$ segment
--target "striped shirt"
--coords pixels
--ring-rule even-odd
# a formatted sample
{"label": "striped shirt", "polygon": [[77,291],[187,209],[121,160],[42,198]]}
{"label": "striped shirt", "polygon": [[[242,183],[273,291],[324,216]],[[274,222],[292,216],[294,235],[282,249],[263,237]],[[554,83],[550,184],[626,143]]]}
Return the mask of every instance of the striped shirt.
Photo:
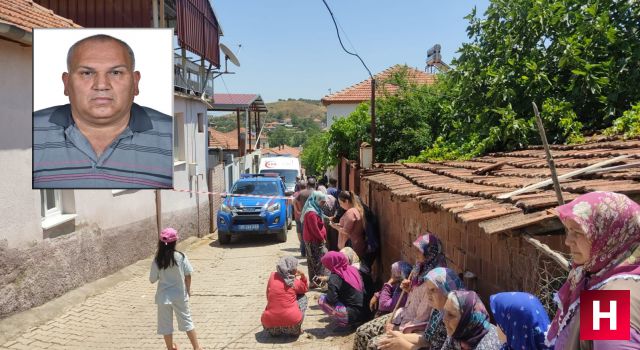
{"label": "striped shirt", "polygon": [[33,137],[33,188],[95,188],[116,189],[139,188],[171,188],[173,175],[172,138],[172,117],[146,107],[142,107],[134,103],[131,108],[129,125],[102,154],[98,157],[87,139],[76,126],[72,117],[70,104],[57,106],[34,112]]}

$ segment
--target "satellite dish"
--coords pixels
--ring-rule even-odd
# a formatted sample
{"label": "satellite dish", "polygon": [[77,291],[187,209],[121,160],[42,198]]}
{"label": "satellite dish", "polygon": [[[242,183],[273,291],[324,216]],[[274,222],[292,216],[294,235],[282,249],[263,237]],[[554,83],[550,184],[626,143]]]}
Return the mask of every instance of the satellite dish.
{"label": "satellite dish", "polygon": [[225,60],[229,60],[235,65],[239,67],[240,67],[240,63],[238,59],[235,55],[228,47],[221,43],[219,44],[220,48],[225,55]]}

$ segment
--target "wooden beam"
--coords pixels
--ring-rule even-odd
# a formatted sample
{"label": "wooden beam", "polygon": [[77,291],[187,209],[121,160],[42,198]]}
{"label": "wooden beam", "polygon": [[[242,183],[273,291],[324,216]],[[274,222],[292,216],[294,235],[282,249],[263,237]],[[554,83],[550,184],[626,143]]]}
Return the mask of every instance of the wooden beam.
{"label": "wooden beam", "polygon": [[[630,157],[630,154],[621,156],[606,160],[572,172],[562,175],[558,177],[559,180],[563,179],[567,179],[576,176],[580,175],[594,169],[597,169],[609,164],[615,163]],[[553,179],[548,179],[532,185],[519,189],[515,191],[497,196],[498,199],[507,199],[513,196],[531,191],[539,188],[544,187],[553,183]]]}
{"label": "wooden beam", "polygon": [[485,233],[490,235],[509,231],[537,224],[549,220],[557,218],[555,212],[551,211],[542,211],[530,214],[518,213],[484,221],[478,224],[479,226]]}
{"label": "wooden beam", "polygon": [[545,244],[534,238],[528,235],[524,235],[523,238],[524,240],[532,245],[537,249],[550,258],[559,264],[565,271],[571,271],[571,266],[570,262],[559,253],[555,251],[550,248]]}
{"label": "wooden beam", "polygon": [[478,175],[483,175],[490,171],[497,170],[501,168],[505,165],[509,163],[505,161],[502,161],[479,169],[474,171],[473,174]]}

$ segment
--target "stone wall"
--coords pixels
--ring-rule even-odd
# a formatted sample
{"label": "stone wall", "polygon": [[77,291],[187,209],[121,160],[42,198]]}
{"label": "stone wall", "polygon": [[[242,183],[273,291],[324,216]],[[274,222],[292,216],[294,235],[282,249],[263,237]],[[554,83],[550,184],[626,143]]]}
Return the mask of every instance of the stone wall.
{"label": "stone wall", "polygon": [[[486,303],[491,294],[503,291],[511,291],[522,290],[534,293],[538,282],[536,270],[538,251],[519,236],[499,235],[487,235],[478,227],[477,223],[458,223],[450,212],[432,210],[421,208],[419,203],[412,199],[404,201],[392,198],[391,192],[364,179],[361,185],[360,197],[377,214],[380,224],[382,255],[380,264],[376,269],[382,272],[383,281],[388,278],[391,264],[401,259],[413,263],[416,249],[412,246],[413,240],[427,231],[436,234],[443,242],[450,267],[458,272],[472,271],[477,277],[468,287],[477,291]],[[564,236],[546,236],[537,238],[555,250],[566,252],[567,250],[563,243]]]}
{"label": "stone wall", "polygon": [[[76,232],[51,239],[46,239],[29,248],[22,249],[16,248],[0,249],[0,318],[40,305],[69,291],[90,282],[111,274],[139,260],[153,255],[157,247],[157,235],[156,218],[155,216],[124,226],[103,230],[95,224],[76,227]],[[163,217],[163,226],[174,226],[179,232],[182,239],[196,235],[197,231],[195,208],[191,208],[172,213]],[[208,203],[201,204],[200,226],[202,234],[207,234],[209,226]]]}

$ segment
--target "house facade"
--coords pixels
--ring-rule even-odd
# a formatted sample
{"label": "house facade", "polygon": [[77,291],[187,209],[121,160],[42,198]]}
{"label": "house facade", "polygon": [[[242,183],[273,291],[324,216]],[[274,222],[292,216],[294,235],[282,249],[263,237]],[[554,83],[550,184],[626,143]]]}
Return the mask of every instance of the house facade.
{"label": "house facade", "polygon": [[[361,102],[369,102],[371,97],[371,79],[367,79],[337,92],[323,97],[321,101],[327,108],[326,127],[330,128],[334,121],[340,118],[345,117],[354,111]],[[381,96],[382,92],[393,93],[398,88],[390,84],[383,84],[383,82],[389,78],[395,73],[406,68],[408,82],[419,84],[433,84],[437,76],[405,65],[395,65],[375,75],[377,89],[376,96]]]}
{"label": "house facade", "polygon": [[[0,277],[4,282],[0,289],[0,295],[6,296],[0,304],[0,318],[44,303],[84,284],[113,273],[128,265],[153,254],[156,249],[159,229],[168,226],[176,227],[182,238],[205,235],[215,230],[212,208],[219,208],[220,198],[196,193],[200,191],[219,192],[224,183],[223,166],[207,167],[208,134],[206,126],[206,115],[210,102],[201,92],[214,86],[201,75],[192,78],[188,90],[176,85],[174,97],[174,189],[192,192],[181,192],[170,190],[33,190],[31,185],[32,159],[32,28],[76,28],[82,26],[107,27],[176,27],[178,50],[201,56],[204,63],[219,67],[219,36],[223,34],[212,8],[207,0],[153,1],[132,2],[118,0],[98,6],[75,8],[80,3],[73,1],[42,1],[10,0],[0,2],[0,57],[3,64],[0,70],[0,80],[7,83],[0,96],[0,111],[4,118],[4,126],[0,132],[0,161],[10,166],[0,176],[0,207],[5,215],[2,220],[3,228],[0,232],[0,265],[5,267],[0,272]],[[114,13],[109,6],[128,9],[128,16],[112,18],[107,13]],[[203,28],[204,36],[189,31],[194,27]],[[61,11],[72,18],[65,18]]]}

